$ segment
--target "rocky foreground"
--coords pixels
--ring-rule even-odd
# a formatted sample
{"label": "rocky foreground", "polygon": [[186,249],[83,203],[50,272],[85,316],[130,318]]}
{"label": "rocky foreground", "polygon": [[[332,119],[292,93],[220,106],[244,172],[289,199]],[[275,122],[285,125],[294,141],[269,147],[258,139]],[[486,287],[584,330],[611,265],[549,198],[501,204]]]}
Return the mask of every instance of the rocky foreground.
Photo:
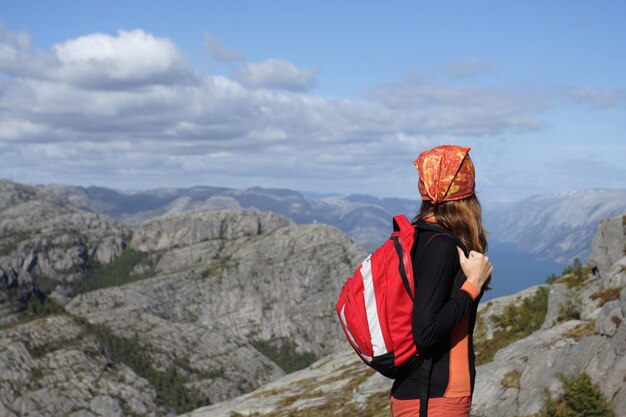
{"label": "rocky foreground", "polygon": [[[472,416],[534,416],[545,407],[545,389],[553,399],[563,395],[563,386],[557,374],[587,373],[619,416],[626,416],[626,324],[624,319],[626,311],[626,217],[619,216],[602,222],[594,238],[591,260],[592,266],[567,272],[550,284],[533,287],[513,295],[492,300],[480,306],[476,334],[477,346],[487,346],[506,334],[506,329],[499,327],[508,311],[522,311],[524,303],[543,292],[546,302],[542,325],[531,334],[500,349],[485,363],[477,367],[477,377],[472,410]],[[308,368],[275,381],[237,399],[198,409],[183,416],[196,417],[233,417],[250,416],[261,417],[388,416],[387,396],[392,382],[368,369],[350,349],[346,342],[341,352],[322,359]]]}

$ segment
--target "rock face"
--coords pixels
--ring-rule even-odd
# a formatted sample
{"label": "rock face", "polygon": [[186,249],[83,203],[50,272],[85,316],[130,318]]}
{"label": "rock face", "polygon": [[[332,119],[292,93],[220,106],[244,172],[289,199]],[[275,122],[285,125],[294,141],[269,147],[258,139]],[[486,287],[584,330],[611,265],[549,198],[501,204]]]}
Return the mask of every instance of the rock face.
{"label": "rock face", "polygon": [[151,359],[159,369],[165,369],[181,361],[188,361],[190,376],[195,388],[207,394],[211,401],[221,401],[241,394],[283,375],[285,371],[269,357],[286,349],[296,356],[306,354],[320,357],[333,351],[338,345],[340,329],[336,326],[333,308],[341,282],[338,278],[350,274],[355,263],[366,255],[337,229],[323,225],[294,226],[286,219],[270,213],[228,212],[191,212],[171,215],[145,222],[135,233],[131,245],[139,249],[161,252],[155,270],[159,273],[154,278],[118,287],[96,291],[77,296],[66,306],[66,310],[91,322],[104,325],[120,336],[137,340],[139,345],[150,352]]}
{"label": "rock face", "polygon": [[[595,271],[586,271],[582,282],[573,281],[574,275],[565,278],[565,282],[549,285],[548,311],[543,327],[526,338],[512,344],[497,352],[493,361],[477,368],[477,376],[472,413],[484,417],[508,415],[528,416],[539,412],[544,404],[543,392],[546,387],[554,398],[562,392],[562,385],[556,376],[560,373],[568,375],[574,372],[587,372],[620,416],[626,415],[626,387],[624,383],[626,372],[626,293],[624,271],[620,266],[626,262],[624,250],[624,232],[622,215],[602,222],[593,240],[590,262],[598,267]],[[508,383],[512,375],[516,378],[515,384]]]}
{"label": "rock face", "polygon": [[0,415],[10,417],[31,415],[55,417],[60,416],[82,417],[109,416],[113,417],[170,415],[165,409],[157,405],[155,390],[148,382],[138,376],[124,364],[112,362],[96,338],[89,334],[84,327],[68,316],[60,315],[34,321],[0,332]]}
{"label": "rock face", "polygon": [[0,319],[0,324],[9,322],[19,317],[19,311],[34,292],[50,294],[62,303],[72,296],[72,287],[86,275],[89,261],[106,265],[122,252],[130,235],[130,229],[106,217],[78,209],[53,193],[33,187],[8,181],[0,181],[0,311],[4,313]]}
{"label": "rock face", "polygon": [[[0,415],[70,415],[75,416],[168,415],[195,402],[185,400],[181,393],[199,395],[203,403],[221,401],[240,395],[336,350],[341,330],[335,324],[334,305],[340,285],[366,254],[338,229],[324,225],[299,226],[279,215],[249,210],[189,211],[151,219],[134,228],[122,226],[107,217],[81,210],[58,196],[33,187],[2,181],[0,229],[4,252],[0,260],[4,306],[16,298],[14,293],[55,299],[64,306],[43,319],[0,324]],[[93,280],[88,269],[95,262],[104,265],[101,269],[111,276],[125,274],[135,280],[109,282],[98,290],[73,291],[77,283]],[[121,259],[130,251],[138,256],[129,264]]]}
{"label": "rock face", "polygon": [[602,285],[606,287],[621,286],[626,286],[626,264],[623,257],[626,253],[626,215],[607,219],[602,221],[596,234],[593,239],[590,260],[601,271]]}

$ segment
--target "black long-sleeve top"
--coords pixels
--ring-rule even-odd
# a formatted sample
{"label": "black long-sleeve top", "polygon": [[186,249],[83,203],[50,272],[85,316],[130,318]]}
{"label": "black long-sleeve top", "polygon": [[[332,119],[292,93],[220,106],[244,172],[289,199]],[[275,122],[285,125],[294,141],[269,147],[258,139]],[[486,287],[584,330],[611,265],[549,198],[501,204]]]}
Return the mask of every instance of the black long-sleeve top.
{"label": "black long-sleeve top", "polygon": [[[432,358],[432,370],[429,386],[429,397],[454,397],[471,396],[474,388],[475,372],[472,336],[475,323],[477,307],[483,292],[467,281],[461,271],[456,242],[443,227],[436,225],[440,230],[430,230],[420,231],[418,240],[413,247],[412,254],[415,285],[415,298],[413,312],[413,335],[416,345],[426,357]],[[394,382],[391,394],[398,399],[419,399],[420,375],[419,368],[408,362],[406,368]]]}

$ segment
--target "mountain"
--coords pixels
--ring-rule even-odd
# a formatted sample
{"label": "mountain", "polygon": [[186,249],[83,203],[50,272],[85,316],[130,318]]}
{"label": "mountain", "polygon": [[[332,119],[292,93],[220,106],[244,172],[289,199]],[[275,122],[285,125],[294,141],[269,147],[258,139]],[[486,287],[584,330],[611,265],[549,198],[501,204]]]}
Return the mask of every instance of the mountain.
{"label": "mountain", "polygon": [[[169,213],[193,210],[211,210],[247,208],[274,212],[289,218],[298,224],[321,223],[336,226],[349,235],[367,251],[372,251],[389,236],[391,216],[402,213],[411,218],[418,212],[420,202],[416,199],[382,198],[358,194],[345,196],[308,193],[304,194],[291,190],[254,187],[245,189],[201,186],[186,188],[174,188],[129,192],[125,192],[99,187],[79,187],[56,184],[42,187],[67,199],[75,205],[88,211],[104,214],[128,225],[136,225],[149,218]],[[589,255],[591,238],[601,219],[613,216],[626,212],[626,190],[604,189],[591,189],[535,196],[512,203],[484,206],[484,221],[491,235],[491,247],[507,243],[511,243],[538,259],[567,265],[577,257],[585,261]]]}
{"label": "mountain", "polygon": [[22,309],[45,294],[58,302],[64,302],[74,293],[73,289],[87,274],[90,265],[105,264],[121,254],[130,235],[130,228],[96,213],[86,212],[72,205],[55,194],[42,189],[8,181],[0,181],[0,310],[3,314],[0,318],[0,324],[13,320]]}
{"label": "mountain", "polygon": [[0,306],[2,313],[0,337],[0,416],[40,415],[45,416],[166,416],[238,396],[301,367],[337,349],[341,330],[335,324],[333,306],[340,284],[366,254],[338,229],[322,224],[297,225],[283,216],[251,210],[189,211],[154,217],[136,226],[125,226],[104,215],[84,211],[50,191],[6,181],[0,182]]}
{"label": "mountain", "polygon": [[493,240],[513,243],[542,259],[567,264],[576,258],[586,261],[590,253],[591,240],[601,220],[626,213],[626,190],[604,189],[570,191],[549,195],[538,195],[516,202],[487,209],[485,215],[487,226],[491,231]]}
{"label": "mountain", "polygon": [[360,245],[367,250],[373,250],[382,241],[387,238],[390,232],[390,219],[394,214],[404,213],[412,217],[416,211],[416,201],[396,198],[380,198],[364,195],[335,196],[308,194],[308,198],[294,190],[254,187],[243,189],[235,189],[220,187],[199,186],[188,188],[170,188],[131,192],[126,192],[99,187],[83,187],[55,184],[41,187],[66,199],[73,204],[85,210],[106,215],[128,225],[136,225],[152,217],[172,213],[194,210],[250,209],[262,211],[271,211],[289,218],[298,224],[324,223],[338,227],[352,237]]}
{"label": "mountain", "polygon": [[[589,265],[578,264],[548,284],[535,286],[515,294],[480,304],[474,337],[477,363],[477,376],[471,415],[489,417],[512,416],[536,416],[550,403],[560,403],[568,387],[565,381],[586,381],[576,375],[589,375],[591,386],[582,386],[575,399],[579,408],[603,402],[620,416],[626,416],[626,319],[626,215],[602,220],[594,237]],[[297,416],[302,417],[347,417],[358,416],[381,417],[389,415],[388,399],[391,382],[364,365],[345,340],[342,351],[323,358],[304,369],[279,379],[239,398],[192,411],[180,417],[238,417],[242,416],[271,417]],[[596,408],[591,413],[578,415],[604,415]],[[593,386],[598,388],[599,399],[593,397]]]}

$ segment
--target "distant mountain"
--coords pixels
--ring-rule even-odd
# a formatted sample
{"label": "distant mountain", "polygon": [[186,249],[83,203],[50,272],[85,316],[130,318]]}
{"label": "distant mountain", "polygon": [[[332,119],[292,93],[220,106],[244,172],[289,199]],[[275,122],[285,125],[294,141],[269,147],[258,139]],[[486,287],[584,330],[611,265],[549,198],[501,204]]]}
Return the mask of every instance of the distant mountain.
{"label": "distant mountain", "polygon": [[297,224],[323,223],[338,227],[349,235],[364,249],[371,251],[387,238],[390,232],[392,216],[401,212],[411,217],[416,213],[419,203],[415,200],[395,198],[379,198],[366,195],[335,196],[309,193],[306,198],[302,193],[293,190],[255,187],[243,189],[235,189],[222,187],[199,186],[188,188],[164,188],[132,192],[126,192],[100,187],[83,187],[55,184],[41,187],[65,198],[74,205],[88,211],[104,214],[128,225],[137,225],[150,218],[161,215],[194,210],[253,209],[260,211],[270,211],[289,218]]}
{"label": "distant mountain", "polygon": [[[411,218],[418,212],[420,199],[382,198],[360,194],[344,196],[329,194],[302,193],[292,190],[255,187],[240,189],[222,187],[200,186],[188,188],[165,188],[133,192],[118,191],[101,187],[79,187],[64,185],[49,185],[44,188],[66,198],[73,204],[86,210],[104,214],[128,225],[137,225],[148,218],[170,213],[195,210],[248,209],[273,212],[287,217],[298,224],[321,223],[336,226],[353,238],[355,242],[367,251],[371,251],[389,236],[392,216],[401,213]],[[493,250],[502,243],[511,243],[538,259],[555,262],[561,265],[569,264],[575,257],[586,260],[590,250],[590,240],[601,219],[626,213],[626,190],[602,189],[594,189],[535,196],[514,203],[483,206],[485,224],[491,235],[490,243]]]}
{"label": "distant mountain", "polygon": [[492,239],[504,242],[511,242],[544,260],[551,260],[561,263],[569,263],[575,258],[586,261],[590,253],[590,242],[601,220],[626,213],[626,190],[605,189],[568,191],[549,195],[538,195],[513,203],[487,208],[485,215],[487,226],[492,233]]}

